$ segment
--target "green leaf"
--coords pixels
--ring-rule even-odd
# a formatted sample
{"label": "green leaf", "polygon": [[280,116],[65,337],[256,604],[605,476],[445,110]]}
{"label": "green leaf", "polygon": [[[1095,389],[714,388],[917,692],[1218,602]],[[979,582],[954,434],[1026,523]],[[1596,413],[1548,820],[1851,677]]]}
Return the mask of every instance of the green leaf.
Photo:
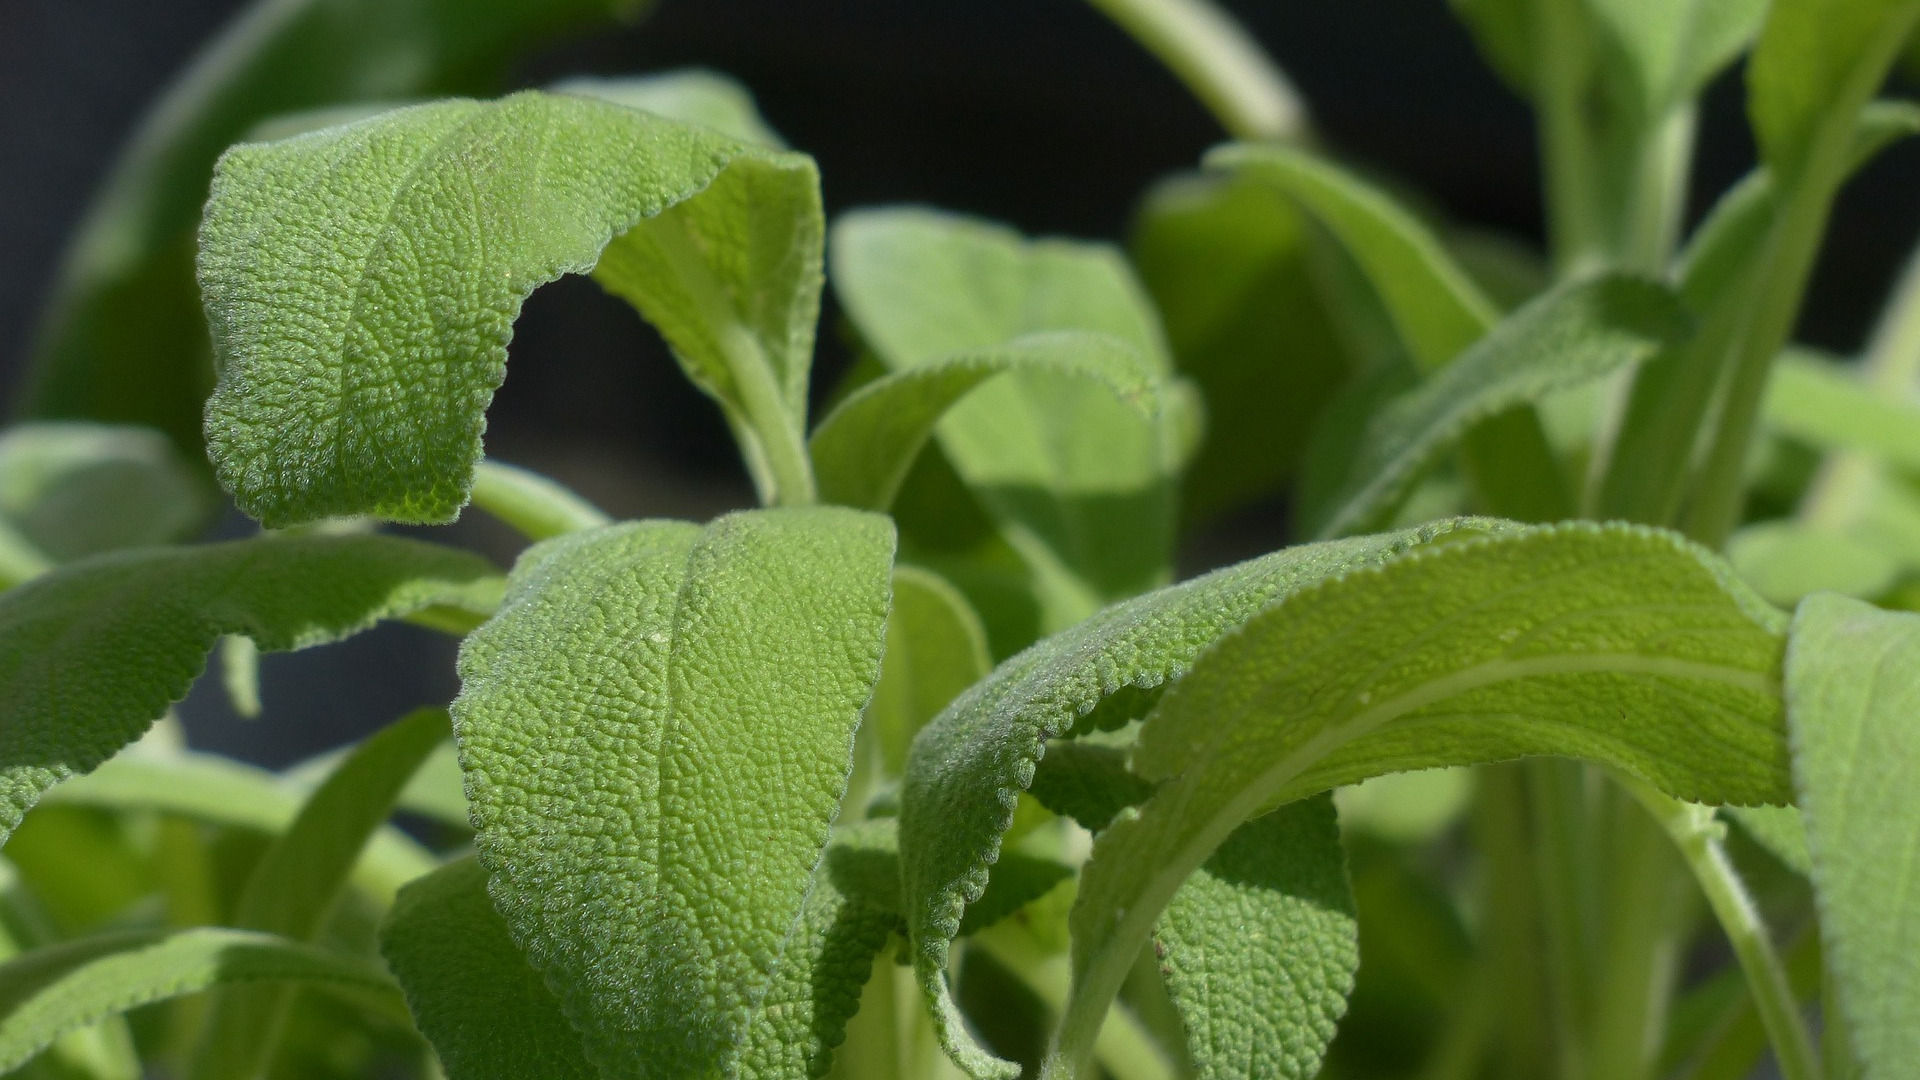
{"label": "green leaf", "polygon": [[926,570],[904,564],[895,566],[882,670],[863,718],[862,729],[876,740],[884,770],[889,777],[903,774],[912,739],[922,727],[991,668],[983,627],[962,594],[944,579]]}
{"label": "green leaf", "polygon": [[1535,6],[1539,0],[1449,0],[1451,8],[1471,32],[1484,58],[1509,84],[1524,96],[1531,96],[1535,85]]}
{"label": "green leaf", "polygon": [[1592,760],[1625,770],[1685,800],[1718,804],[1783,803],[1791,799],[1779,687],[1783,620],[1709,554],[1671,534],[1630,526],[1575,525],[1524,529],[1413,552],[1280,597],[1207,652],[1162,697],[1140,731],[1135,767],[1161,785],[1144,805],[1100,834],[1085,870],[1074,915],[1076,994],[1063,1025],[1062,1051],[1070,1067],[1085,1047],[1155,919],[1182,883],[1240,823],[1272,806],[1384,773],[1548,754]]}
{"label": "green leaf", "polygon": [[1344,479],[1324,518],[1308,525],[1321,538],[1356,533],[1384,522],[1438,453],[1464,436],[1475,423],[1553,391],[1576,386],[1650,357],[1685,330],[1688,321],[1673,297],[1659,286],[1628,276],[1607,276],[1560,287],[1511,315],[1454,362],[1371,414]]}
{"label": "green leaf", "polygon": [[533,1076],[555,1080],[599,1080],[600,1073],[587,1061],[580,1037],[567,1021],[554,994],[526,960],[486,893],[486,873],[474,858],[464,858],[443,867],[405,887],[380,930],[380,950],[405,994],[414,1022],[432,1045],[449,1080],[524,1080]]}
{"label": "green leaf", "polygon": [[1804,875],[1810,873],[1811,859],[1805,827],[1800,810],[1791,806],[1724,807],[1723,812],[1747,831],[1750,836],[1788,867]]}
{"label": "green leaf", "polygon": [[499,615],[465,641],[459,666],[464,688],[453,709],[481,858],[506,923],[584,1038],[589,1058],[610,1076],[635,1075],[642,1062],[691,1077],[721,1072],[737,1063],[753,1009],[767,993],[782,947],[802,918],[809,883],[847,780],[853,730],[879,672],[894,536],[885,518],[832,507],[729,514],[708,527],[652,521],[577,533],[537,545],[520,558]]}
{"label": "green leaf", "polygon": [[1920,403],[1877,392],[1852,372],[1802,352],[1788,351],[1776,363],[1765,403],[1765,421],[1775,431],[1825,449],[1850,449],[1871,453],[1904,470],[1920,470]]}
{"label": "green leaf", "polygon": [[201,927],[171,932],[138,931],[95,936],[26,952],[0,966],[0,1073],[16,1069],[62,1034],[143,1005],[230,984],[293,981],[343,989],[387,1015],[405,1015],[391,981],[378,966],[354,957],[254,931]]}
{"label": "green leaf", "polygon": [[901,806],[902,877],[917,975],[931,1002],[941,1039],[957,1062],[974,1076],[1006,1075],[1004,1067],[968,1036],[944,978],[952,940],[958,933],[966,906],[981,895],[1012,819],[1018,793],[1031,784],[1048,742],[1085,726],[1103,700],[1124,691],[1157,688],[1181,675],[1207,647],[1277,598],[1323,578],[1339,575],[1452,533],[1503,527],[1492,523],[1444,523],[1419,530],[1287,549],[1116,605],[1005,662],[933,721],[913,744]]}
{"label": "green leaf", "polygon": [[1739,576],[1770,602],[1789,608],[1814,592],[1831,591],[1863,598],[1879,597],[1893,586],[1903,570],[1901,561],[1893,554],[1865,540],[1795,521],[1779,520],[1749,526],[1729,539],[1727,557]]}
{"label": "green leaf", "polygon": [[0,435],[0,518],[52,560],[64,562],[109,550],[178,541],[202,523],[208,510],[202,481],[161,433],[150,429],[75,422],[43,422],[18,425]]}
{"label": "green leaf", "polygon": [[525,92],[494,102],[448,101],[408,108],[281,142],[237,146],[221,158],[201,235],[200,273],[221,377],[207,408],[208,453],[242,508],[271,526],[359,512],[412,522],[450,521],[467,498],[487,403],[503,376],[507,341],[521,304],[535,287],[569,273],[588,272],[658,326],[693,381],[720,403],[766,495],[803,500],[811,491],[800,441],[819,287],[821,229],[817,177],[810,159],[737,143],[717,132],[586,97]]}
{"label": "green leaf", "polygon": [[1748,114],[1764,162],[1784,188],[1797,184],[1808,165],[1837,166],[1862,109],[1878,90],[1897,52],[1920,17],[1920,3],[1913,0],[1773,0],[1748,69]]}
{"label": "green leaf", "polygon": [[1136,216],[1128,245],[1131,258],[1162,316],[1178,370],[1196,384],[1205,400],[1207,435],[1181,484],[1181,511],[1189,526],[1278,491],[1298,468],[1315,420],[1358,361],[1341,334],[1314,279],[1308,222],[1298,209],[1258,183],[1216,176],[1182,176],[1150,188]]}
{"label": "green leaf", "polygon": [[1124,809],[1146,800],[1156,786],[1133,772],[1128,763],[1126,747],[1066,738],[1049,744],[1045,755],[1037,764],[1027,790],[1040,804],[1057,814],[1070,817],[1090,831],[1097,832],[1105,828]]}
{"label": "green leaf", "polygon": [[193,240],[216,157],[265,117],[333,103],[496,91],[517,57],[562,36],[642,11],[645,0],[420,0],[399,5],[377,0],[262,0],[233,19],[151,106],[71,241],[35,349],[31,377],[20,410],[24,415],[133,422],[160,428],[197,461],[204,400],[212,381],[209,343],[193,273]]}
{"label": "green leaf", "polygon": [[1838,1005],[1867,1080],[1904,1076],[1920,1054],[1920,974],[1912,961],[1920,952],[1920,850],[1920,802],[1913,781],[1920,764],[1920,728],[1913,721],[1920,708],[1920,615],[1884,612],[1852,599],[1818,594],[1803,602],[1793,619],[1786,662],[1787,717],[1793,744],[1793,774],[1811,853],[1811,870],[1828,968],[1836,982]]}
{"label": "green leaf", "polygon": [[1767,0],[1584,0],[1593,19],[1621,52],[1633,77],[1644,117],[1657,117],[1670,108],[1684,103],[1747,47],[1757,33],[1767,9]]}
{"label": "green leaf", "polygon": [[[299,941],[314,941],[334,907],[361,852],[389,816],[397,796],[429,753],[445,739],[450,723],[445,708],[424,708],[406,715],[359,744],[313,794],[289,828],[276,839],[254,867],[240,895],[230,921],[238,928],[274,933]],[[217,995],[202,1027],[203,1035],[189,1075],[213,1080],[262,1072],[268,1064],[292,997],[286,990],[242,993],[229,990]]]}
{"label": "green leaf", "polygon": [[810,447],[823,501],[883,512],[890,507],[915,459],[942,418],[973,391],[999,376],[1017,372],[1091,382],[1152,420],[1159,411],[1158,376],[1133,345],[1110,335],[1062,331],[1026,335],[999,347],[932,362],[874,380],[852,393],[833,410],[811,436]]}
{"label": "green leaf", "polygon": [[[1192,419],[1177,408],[1164,410],[1156,421],[1096,382],[1049,373],[1022,371],[981,386],[949,411],[936,428],[939,444],[953,468],[1041,582],[1043,629],[1056,628],[1084,616],[1108,600],[1133,594],[1165,581],[1171,557],[1175,504],[1172,484]],[[830,269],[836,292],[866,343],[888,371],[903,372],[961,355],[996,350],[1024,336],[1053,330],[1108,334],[1133,346],[1150,381],[1169,375],[1166,349],[1150,303],[1117,252],[1103,246],[1052,240],[1029,241],[1003,228],[933,211],[896,209],[847,214],[834,223]]]}
{"label": "green leaf", "polygon": [[380,619],[411,616],[469,625],[492,610],[500,591],[500,577],[487,561],[464,551],[392,537],[352,536],[267,537],[194,547],[143,549],[102,556],[66,567],[0,595],[0,792],[0,840],[44,791],[64,778],[87,772],[141,735],[169,704],[182,698],[222,634],[245,633],[264,651],[282,651],[330,642],[368,628]]}
{"label": "green leaf", "polygon": [[1154,945],[1169,992],[1182,1017],[1189,1052],[1200,1080],[1235,1077],[1307,1080],[1316,1075],[1352,987],[1359,960],[1357,919],[1332,800],[1323,796],[1286,807],[1240,826],[1178,890],[1154,931]]}
{"label": "green leaf", "polygon": [[785,142],[764,120],[750,91],[736,80],[717,72],[696,67],[639,77],[615,78],[572,78],[552,85],[553,92],[598,98],[677,120],[709,127],[739,141],[784,150]]}

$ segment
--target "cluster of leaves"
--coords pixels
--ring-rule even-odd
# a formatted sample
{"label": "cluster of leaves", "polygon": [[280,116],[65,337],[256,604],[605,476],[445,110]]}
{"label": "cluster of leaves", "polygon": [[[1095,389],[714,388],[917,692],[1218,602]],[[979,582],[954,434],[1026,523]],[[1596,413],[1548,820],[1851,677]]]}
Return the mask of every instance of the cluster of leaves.
{"label": "cluster of leaves", "polygon": [[[226,543],[168,546],[200,520],[203,478],[151,430],[90,424],[22,425],[0,444],[0,830],[0,1072],[130,1078],[157,1059],[196,1077],[353,1075],[385,1064],[466,1079],[552,1077],[1048,1076],[1737,1076],[1770,1044],[1788,1077],[1900,1077],[1920,1051],[1920,797],[1920,616],[1898,610],[1914,599],[1920,279],[1905,283],[1861,374],[1787,345],[1835,191],[1883,145],[1920,127],[1917,108],[1875,100],[1920,0],[1462,0],[1490,58],[1539,109],[1553,209],[1553,265],[1433,226],[1330,156],[1261,130],[1148,195],[1133,249],[1039,239],[930,209],[855,211],[827,228],[812,160],[781,147],[737,86],[699,73],[297,118],[219,158],[196,247],[210,338],[182,330],[164,370],[188,391],[203,340],[215,361],[204,443],[219,484],[269,531]],[[526,296],[564,274],[588,274],[648,320],[731,427],[763,505],[706,522],[616,522],[546,478],[483,460],[483,419]],[[218,647],[236,702],[252,703],[255,654],[336,640],[391,618],[461,635],[458,700],[409,714],[342,754],[279,776],[179,749],[164,718]],[[98,315],[176,259],[171,188],[112,228],[150,228],[146,271],[82,259],[42,380],[50,395],[100,393],[127,321]],[[296,5],[268,5],[198,84],[205,106],[142,152],[138,183],[238,132],[235,100],[317,39]],[[1694,95],[1751,45],[1746,85],[1763,162],[1675,253]],[[1287,488],[1305,543],[1173,584],[1180,528]],[[470,15],[430,3],[428,92],[578,3]],[[446,523],[472,502],[534,540],[507,573],[458,548],[377,534],[368,522]],[[822,420],[807,417],[815,325],[830,281],[864,355]],[[1103,2],[1165,56],[1228,39],[1211,7]],[[1697,885],[1736,962],[1671,1003]],[[1298,118],[1224,81],[1200,86],[1231,126]],[[1471,871],[1422,859],[1459,832],[1461,767],[1474,766]],[[1828,454],[1817,476],[1748,464],[1754,448]],[[371,92],[345,74],[287,90],[278,106]],[[1795,515],[1749,521],[1749,492],[1801,501]],[[1807,924],[1782,952],[1747,878],[1768,907]],[[448,841],[427,847],[388,822],[401,809]],[[1342,1020],[1380,1045],[1335,1046]],[[1803,1014],[1823,1001],[1820,1047]]]}

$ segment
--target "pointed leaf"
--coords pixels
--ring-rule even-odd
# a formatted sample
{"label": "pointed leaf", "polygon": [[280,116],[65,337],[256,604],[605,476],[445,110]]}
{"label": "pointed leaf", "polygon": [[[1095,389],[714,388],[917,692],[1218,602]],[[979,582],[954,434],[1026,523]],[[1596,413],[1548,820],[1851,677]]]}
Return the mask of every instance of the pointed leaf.
{"label": "pointed leaf", "polygon": [[1786,661],[1787,714],[1793,742],[1793,775],[1806,828],[1821,934],[1843,1017],[1866,1080],[1905,1076],[1920,1056],[1920,969],[1912,961],[1920,952],[1920,802],[1914,783],[1920,748],[1920,615],[1883,612],[1859,601],[1818,594],[1801,603],[1793,621]]}
{"label": "pointed leaf", "polygon": [[1329,500],[1330,514],[1312,530],[1321,537],[1351,534],[1381,524],[1437,454],[1462,437],[1476,423],[1553,391],[1578,385],[1650,357],[1686,330],[1687,320],[1674,297],[1656,284],[1625,276],[1608,276],[1562,286],[1513,314],[1451,364],[1371,414],[1338,495]]}
{"label": "pointed leaf", "polygon": [[0,1073],[17,1068],[61,1034],[134,1008],[227,984],[290,981],[338,987],[388,1013],[405,1015],[391,981],[378,966],[354,957],[254,931],[203,927],[171,932],[140,931],[85,938],[27,952],[0,966]]}
{"label": "pointed leaf", "polygon": [[1158,377],[1134,346],[1112,335],[1062,331],[1026,335],[993,350],[965,354],[915,367],[872,381],[851,394],[817,428],[809,441],[823,501],[883,512],[889,508],[920,450],[944,416],[978,387],[998,376],[1016,372],[1088,381],[1139,410],[1149,420],[1158,413]]}
{"label": "pointed leaf", "polygon": [[1210,650],[1164,694],[1142,729],[1134,760],[1147,778],[1163,781],[1151,799],[1097,838],[1074,912],[1076,988],[1062,1042],[1076,1049],[1103,1012],[1151,926],[1181,883],[1241,822],[1271,806],[1385,773],[1549,754],[1594,760],[1628,771],[1687,801],[1740,804],[1790,801],[1779,685],[1783,618],[1738,582],[1716,558],[1669,533],[1629,526],[1580,525],[1526,529],[1418,551],[1279,598]]}
{"label": "pointed leaf", "polygon": [[887,519],[843,509],[808,508],[732,514],[709,526],[650,521],[576,533],[537,545],[521,557],[499,615],[465,641],[459,664],[464,689],[453,710],[482,861],[506,923],[584,1038],[588,1057],[611,1077],[664,1066],[670,1075],[703,1076],[730,1068],[797,921],[847,778],[853,730],[878,674],[894,540]]}
{"label": "pointed leaf", "polygon": [[1116,605],[1007,661],[942,713],[915,740],[901,806],[902,877],[917,975],[931,1002],[942,1041],[961,1066],[976,1077],[1011,1075],[1007,1066],[975,1044],[965,1030],[945,977],[951,941],[958,932],[966,906],[981,895],[1012,819],[1018,793],[1031,784],[1047,743],[1087,723],[1103,700],[1129,689],[1153,689],[1181,676],[1207,647],[1280,596],[1452,533],[1503,527],[1496,524],[1444,523],[1424,529],[1289,549]]}
{"label": "pointed leaf", "polygon": [[1359,961],[1357,916],[1347,879],[1345,856],[1330,798],[1320,797],[1282,808],[1239,827],[1177,891],[1154,931],[1155,952],[1186,1031],[1186,1045],[1200,1079],[1308,1080],[1316,1075],[1352,988]]}
{"label": "pointed leaf", "polygon": [[449,622],[476,621],[494,608],[501,580],[489,562],[463,551],[388,536],[262,537],[205,546],[132,550],[79,562],[0,595],[0,840],[42,792],[64,778],[89,771],[145,731],[169,704],[183,697],[222,633],[245,633],[265,651],[289,650],[333,641],[367,628],[380,619],[445,613]]}
{"label": "pointed leaf", "polygon": [[[532,289],[568,273],[589,272],[658,326],[693,381],[720,403],[762,482],[798,450],[818,296],[822,229],[816,175],[809,159],[741,144],[716,132],[600,100],[527,91],[496,102],[449,101],[409,108],[280,142],[237,146],[221,159],[201,236],[200,277],[213,330],[220,381],[207,405],[208,452],[242,508],[270,525],[362,512],[412,522],[449,521],[466,500],[488,400],[500,382],[514,318]],[[786,496],[803,497],[804,475],[779,476]]]}

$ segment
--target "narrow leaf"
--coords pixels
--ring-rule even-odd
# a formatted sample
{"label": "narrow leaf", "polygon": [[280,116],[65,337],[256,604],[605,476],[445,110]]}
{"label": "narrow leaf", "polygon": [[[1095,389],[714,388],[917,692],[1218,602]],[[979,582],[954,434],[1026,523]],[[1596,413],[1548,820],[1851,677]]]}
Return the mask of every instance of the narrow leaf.
{"label": "narrow leaf", "polygon": [[353,957],[254,931],[204,927],[171,932],[130,932],[85,938],[24,953],[0,966],[0,1073],[17,1068],[64,1033],[140,1006],[228,984],[289,981],[338,986],[391,1015],[405,1013],[390,980],[378,966]]}
{"label": "narrow leaf", "polygon": [[763,484],[779,483],[783,497],[804,497],[805,474],[774,473],[797,464],[818,295],[822,227],[815,170],[807,158],[741,144],[716,132],[592,98],[527,92],[494,102],[449,101],[409,108],[280,142],[237,146],[221,159],[201,236],[200,278],[213,328],[220,381],[206,409],[209,450],[221,479],[246,511],[273,526],[356,512],[415,522],[449,521],[467,498],[487,402],[501,380],[513,320],[532,289],[565,274],[589,272],[659,327],[694,382],[720,403]]}
{"label": "narrow leaf", "polygon": [[916,567],[901,564],[894,568],[892,601],[881,673],[863,719],[863,730],[870,730],[880,750],[881,763],[889,777],[902,775],[913,736],[951,701],[986,674],[991,667],[983,628],[962,594],[937,575]]}
{"label": "narrow leaf", "polygon": [[435,608],[471,622],[493,610],[501,583],[490,563],[464,551],[389,536],[269,537],[194,547],[143,549],[87,559],[0,595],[0,840],[44,791],[64,778],[89,771],[145,731],[169,704],[183,697],[222,634],[245,633],[264,651],[282,651],[338,640],[386,618],[433,615]]}
{"label": "narrow leaf", "polygon": [[1329,515],[1312,528],[1321,538],[1349,534],[1377,526],[1387,517],[1438,453],[1465,435],[1474,424],[1550,392],[1578,385],[1648,358],[1685,330],[1687,320],[1672,296],[1659,286],[1631,277],[1609,276],[1563,286],[1517,311],[1455,361],[1371,415],[1338,494],[1329,500]]}
{"label": "narrow leaf", "polygon": [[1764,420],[1778,433],[1805,441],[1821,449],[1847,449],[1867,452],[1883,459],[1887,464],[1908,470],[1920,470],[1920,403],[1877,392],[1850,371],[1803,352],[1788,351],[1777,361],[1766,397]]}
{"label": "narrow leaf", "polygon": [[453,710],[482,862],[507,925],[584,1037],[588,1057],[611,1077],[665,1067],[667,1075],[705,1076],[737,1065],[753,1008],[762,1000],[802,912],[816,863],[846,783],[854,726],[878,674],[891,568],[892,530],[884,518],[841,509],[808,508],[729,515],[708,527],[651,521],[577,533],[532,547],[519,561],[499,615],[465,641],[459,666],[464,688]]}
{"label": "narrow leaf", "polygon": [[1126,340],[1102,334],[1064,331],[1026,335],[995,349],[927,363],[876,380],[855,391],[825,419],[811,437],[810,448],[824,501],[883,512],[889,508],[917,455],[943,416],[974,390],[999,375],[1016,372],[1087,380],[1136,408],[1149,420],[1158,412],[1158,381],[1151,365]]}
{"label": "narrow leaf", "polygon": [[959,931],[964,911],[984,890],[1021,790],[1031,784],[1047,743],[1088,723],[1103,700],[1126,691],[1156,688],[1181,676],[1211,644],[1276,599],[1313,582],[1381,561],[1400,551],[1452,534],[1500,525],[1445,523],[1424,529],[1289,549],[1116,605],[1010,659],[941,714],[916,740],[911,754],[901,807],[902,877],[917,975],[930,1000],[943,1043],[963,1068],[976,1077],[1011,1075],[1005,1065],[971,1041],[944,978],[952,940]]}
{"label": "narrow leaf", "polygon": [[1913,0],[1773,0],[1748,70],[1748,113],[1763,160],[1784,188],[1797,183],[1808,166],[1828,162],[1836,165],[1863,106],[1876,94],[1897,52],[1920,17],[1920,3]]}
{"label": "narrow leaf", "polygon": [[1684,800],[1717,804],[1784,803],[1791,798],[1779,689],[1783,618],[1741,585],[1716,558],[1671,534],[1626,525],[1538,527],[1418,551],[1278,599],[1209,651],[1161,699],[1142,729],[1134,761],[1160,787],[1145,804],[1101,834],[1085,870],[1074,916],[1076,989],[1062,1041],[1072,1054],[1102,1013],[1156,917],[1182,882],[1240,823],[1272,806],[1384,773],[1548,754],[1589,759],[1631,772]]}
{"label": "narrow leaf", "polygon": [[1331,798],[1319,797],[1289,806],[1242,825],[1180,886],[1154,931],[1154,945],[1167,986],[1184,1024],[1188,1050],[1201,1080],[1235,1077],[1307,1080],[1316,1075],[1352,988],[1359,961],[1357,917]]}
{"label": "narrow leaf", "polygon": [[1806,828],[1821,934],[1842,1017],[1867,1080],[1883,1080],[1906,1075],[1920,1054],[1920,938],[1920,803],[1914,784],[1920,750],[1920,615],[1884,612],[1852,599],[1820,594],[1803,601],[1792,622],[1786,664],[1787,715],[1793,743],[1793,775]]}

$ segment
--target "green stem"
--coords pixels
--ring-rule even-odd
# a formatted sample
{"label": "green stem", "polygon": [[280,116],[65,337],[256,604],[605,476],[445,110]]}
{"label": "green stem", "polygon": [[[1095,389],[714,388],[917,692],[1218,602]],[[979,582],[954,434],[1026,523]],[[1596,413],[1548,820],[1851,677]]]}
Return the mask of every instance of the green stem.
{"label": "green stem", "polygon": [[1767,929],[1721,844],[1725,827],[1715,820],[1712,809],[1680,802],[1634,779],[1623,778],[1624,785],[1668,833],[1703,891],[1742,968],[1785,1080],[1823,1080],[1825,1075],[1785,971]]}
{"label": "green stem", "polygon": [[476,466],[471,497],[473,504],[512,527],[530,540],[537,541],[568,533],[610,524],[612,519],[588,501],[554,481],[525,469],[484,460]]}
{"label": "green stem", "polygon": [[1583,803],[1582,792],[1584,766],[1574,761],[1542,759],[1519,763],[1527,786],[1526,797],[1531,827],[1526,850],[1530,853],[1543,916],[1542,930],[1545,941],[1545,965],[1561,1075],[1566,1080],[1586,1075],[1583,1019],[1588,1007],[1589,953],[1585,940],[1588,921],[1580,899],[1584,892],[1580,852],[1587,849],[1584,839],[1593,835]]}
{"label": "green stem", "polygon": [[1602,970],[1588,1034],[1587,1075],[1608,1080],[1642,1080],[1652,1075],[1672,991],[1685,919],[1683,879],[1654,821],[1611,786],[1604,792],[1606,826],[1594,835],[1608,850],[1606,922],[1601,938]]}
{"label": "green stem", "polygon": [[1208,109],[1230,134],[1241,139],[1300,140],[1308,133],[1308,119],[1304,105],[1290,82],[1250,35],[1229,14],[1208,0],[1089,0],[1165,64]]}
{"label": "green stem", "polygon": [[1586,34],[1586,14],[1577,0],[1544,0],[1536,5],[1538,44],[1534,91],[1548,213],[1548,228],[1556,277],[1563,279],[1591,269],[1604,260],[1604,229],[1598,182],[1601,174],[1585,106],[1593,66]]}
{"label": "green stem", "polygon": [[[1174,1080],[1175,1066],[1130,1010],[1116,1004],[1108,1010],[1093,1042],[1093,1057],[1114,1080]],[[972,943],[1021,980],[1058,1016],[1067,1007],[1071,982],[1071,967],[1067,954],[1037,955],[1031,947],[1004,941],[1002,935],[991,929],[972,938]],[[1051,1058],[1043,1067],[1042,1076],[1051,1080],[1070,1077],[1072,1071]]]}
{"label": "green stem", "polygon": [[1619,264],[1628,269],[1655,277],[1663,273],[1674,256],[1684,213],[1698,114],[1691,100],[1669,110],[1665,116],[1641,129],[1636,140],[1634,169],[1616,249]]}

